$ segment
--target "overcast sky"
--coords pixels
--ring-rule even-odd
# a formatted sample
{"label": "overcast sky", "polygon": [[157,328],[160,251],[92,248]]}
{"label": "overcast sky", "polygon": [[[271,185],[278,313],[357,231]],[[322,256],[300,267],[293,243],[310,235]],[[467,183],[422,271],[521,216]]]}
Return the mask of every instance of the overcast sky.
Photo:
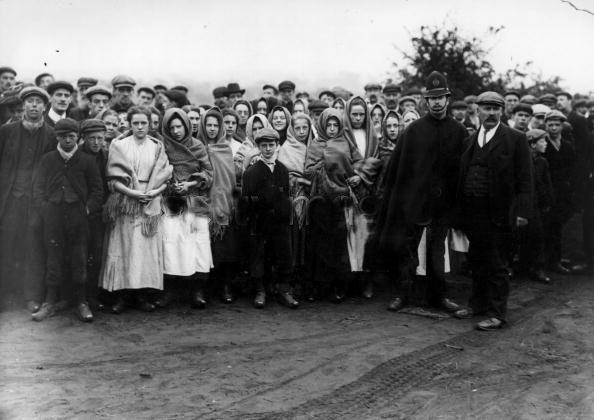
{"label": "overcast sky", "polygon": [[[18,71],[20,80],[30,81],[42,71],[52,72],[57,78],[74,81],[80,76],[93,76],[107,81],[117,73],[129,73],[141,83],[186,83],[197,87],[193,97],[207,98],[215,86],[235,81],[252,89],[247,92],[256,95],[255,88],[263,82],[277,83],[285,78],[298,82],[298,88],[315,91],[319,88],[341,85],[358,93],[367,81],[386,79],[391,63],[400,57],[394,45],[406,50],[410,49],[410,32],[417,33],[420,25],[440,25],[445,22],[457,25],[468,35],[484,35],[488,26],[505,25],[489,57],[497,70],[503,71],[517,63],[532,60],[545,76],[562,75],[564,87],[576,92],[594,91],[594,80],[591,69],[594,62],[594,16],[573,10],[570,5],[559,0],[460,0],[456,1],[438,0],[236,0],[201,1],[193,0],[0,0],[0,65],[11,65]],[[594,10],[594,0],[573,0],[574,5]]]}

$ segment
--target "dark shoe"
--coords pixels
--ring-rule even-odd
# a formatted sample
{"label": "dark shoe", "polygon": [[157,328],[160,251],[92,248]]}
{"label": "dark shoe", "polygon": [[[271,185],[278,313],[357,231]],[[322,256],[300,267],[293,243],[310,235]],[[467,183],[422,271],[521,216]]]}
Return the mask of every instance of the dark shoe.
{"label": "dark shoe", "polygon": [[394,297],[389,303],[387,307],[388,310],[393,311],[398,311],[404,307],[404,301],[402,298],[398,297]]}
{"label": "dark shoe", "polygon": [[294,309],[298,308],[299,304],[299,302],[294,299],[292,295],[288,292],[284,292],[279,294],[280,299],[281,303],[292,309]]}
{"label": "dark shoe", "polygon": [[234,299],[229,286],[227,285],[225,285],[223,289],[222,300],[224,303],[228,304],[232,303]]}
{"label": "dark shoe", "polygon": [[464,319],[469,319],[473,317],[474,316],[474,312],[472,308],[461,308],[463,309],[456,310],[453,315],[455,318]]}
{"label": "dark shoe", "polygon": [[38,302],[31,300],[26,303],[26,307],[28,311],[32,313],[32,314],[40,310],[41,306]]}
{"label": "dark shoe", "polygon": [[94,318],[93,314],[89,306],[86,302],[83,302],[78,304],[76,311],[79,318],[82,322],[92,322]]}
{"label": "dark shoe", "polygon": [[560,263],[557,263],[551,267],[551,270],[555,272],[560,274],[567,275],[571,274],[572,272],[571,270],[564,266]]}
{"label": "dark shoe", "polygon": [[448,312],[453,313],[461,309],[460,305],[459,305],[452,300],[444,297],[440,300],[439,307],[444,310]]}
{"label": "dark shoe", "polygon": [[330,298],[331,302],[338,304],[345,300],[345,293],[342,289],[336,288],[334,288],[333,292]]}
{"label": "dark shoe", "polygon": [[266,294],[264,291],[260,291],[256,293],[253,304],[255,308],[260,309],[264,308],[266,300]]}
{"label": "dark shoe", "polygon": [[152,312],[156,310],[156,306],[152,303],[147,300],[143,297],[139,297],[137,301],[137,303],[136,308],[141,311],[146,312]]}
{"label": "dark shoe", "polygon": [[536,270],[531,273],[531,278],[536,281],[539,282],[546,283],[550,283],[551,281],[550,276],[549,278],[543,270]]}
{"label": "dark shoe", "polygon": [[478,330],[487,331],[493,331],[502,328],[504,322],[496,318],[490,318],[477,323],[476,327]]}
{"label": "dark shoe", "polygon": [[363,291],[362,296],[366,299],[372,299],[374,295],[373,283],[369,282],[368,282],[365,287]]}
{"label": "dark shoe", "polygon": [[170,305],[173,300],[173,294],[170,292],[165,291],[161,294],[159,298],[157,298],[154,302],[154,306],[161,308],[165,308]]}
{"label": "dark shoe", "polygon": [[117,297],[116,302],[112,305],[111,309],[112,313],[116,314],[120,314],[125,311],[126,307],[127,306],[125,300],[121,297]]}
{"label": "dark shoe", "polygon": [[97,311],[103,311],[105,308],[105,304],[95,297],[91,297],[93,298],[89,298],[88,303],[90,309]]}
{"label": "dark shoe", "polygon": [[206,306],[206,302],[204,298],[203,291],[201,290],[197,290],[199,291],[194,292],[191,298],[190,302],[190,306],[194,309],[204,309]]}
{"label": "dark shoe", "polygon": [[55,309],[55,305],[46,302],[42,304],[42,305],[38,311],[32,314],[32,319],[35,321],[42,321],[54,315],[56,310]]}

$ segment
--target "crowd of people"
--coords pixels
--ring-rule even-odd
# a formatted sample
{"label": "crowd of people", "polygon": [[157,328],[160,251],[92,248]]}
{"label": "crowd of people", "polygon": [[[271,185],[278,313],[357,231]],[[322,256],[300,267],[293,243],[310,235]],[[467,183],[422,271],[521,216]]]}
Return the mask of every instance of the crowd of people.
{"label": "crowd of people", "polygon": [[[109,89],[90,77],[81,77],[75,85],[44,72],[31,83],[18,82],[15,69],[0,66],[0,278],[3,294],[22,296],[35,321],[47,319],[73,300],[78,318],[88,323],[99,308],[118,314],[131,307],[149,312],[183,298],[194,308],[205,308],[209,299],[217,295],[226,303],[232,303],[239,292],[251,293],[255,308],[263,308],[270,297],[295,310],[302,300],[328,299],[341,303],[350,284],[358,284],[362,296],[372,299],[378,275],[388,278],[393,293],[387,308],[395,312],[412,303],[435,307],[461,318],[484,316],[476,328],[493,331],[505,325],[510,276],[527,274],[537,281],[550,282],[550,273],[570,274],[594,269],[594,102],[559,91],[537,97],[513,91],[491,92],[453,99],[446,77],[435,70],[422,87],[403,92],[400,85],[369,83],[360,97],[340,88],[322,91],[315,97],[297,90],[292,81],[263,85],[260,97],[249,101],[238,83],[214,88],[212,104],[191,104],[186,86],[138,86],[130,75],[115,76]],[[446,277],[453,253],[464,253],[473,284],[468,305],[457,304],[448,293]],[[579,211],[583,216],[583,259],[569,262],[561,251],[563,225]]]}

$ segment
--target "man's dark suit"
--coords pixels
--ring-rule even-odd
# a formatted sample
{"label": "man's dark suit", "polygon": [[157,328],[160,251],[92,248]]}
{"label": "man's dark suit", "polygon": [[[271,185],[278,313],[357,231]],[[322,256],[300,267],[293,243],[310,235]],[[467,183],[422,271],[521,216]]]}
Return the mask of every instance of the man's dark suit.
{"label": "man's dark suit", "polygon": [[460,205],[461,226],[467,235],[470,243],[469,258],[473,274],[473,284],[470,306],[475,314],[485,313],[489,316],[505,321],[509,288],[509,250],[511,233],[518,216],[529,220],[532,207],[533,181],[531,157],[526,138],[524,134],[500,123],[494,135],[486,145],[481,148],[478,144],[479,131],[467,139],[461,159],[461,169],[457,193]]}

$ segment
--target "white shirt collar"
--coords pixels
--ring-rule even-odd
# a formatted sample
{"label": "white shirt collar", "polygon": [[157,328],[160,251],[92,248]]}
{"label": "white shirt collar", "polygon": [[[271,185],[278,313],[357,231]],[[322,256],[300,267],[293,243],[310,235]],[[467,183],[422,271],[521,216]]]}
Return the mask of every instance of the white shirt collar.
{"label": "white shirt collar", "polygon": [[[485,143],[483,144],[487,144],[492,138],[495,134],[501,123],[499,121],[498,124],[494,127],[489,130],[486,131],[486,136]],[[478,137],[479,146],[480,145],[484,135],[486,129],[485,128],[482,124],[479,130]]]}
{"label": "white shirt collar", "polygon": [[65,113],[61,115],[57,113],[50,107],[49,111],[48,112],[48,117],[54,122],[56,122],[62,119],[66,118],[66,113]]}

